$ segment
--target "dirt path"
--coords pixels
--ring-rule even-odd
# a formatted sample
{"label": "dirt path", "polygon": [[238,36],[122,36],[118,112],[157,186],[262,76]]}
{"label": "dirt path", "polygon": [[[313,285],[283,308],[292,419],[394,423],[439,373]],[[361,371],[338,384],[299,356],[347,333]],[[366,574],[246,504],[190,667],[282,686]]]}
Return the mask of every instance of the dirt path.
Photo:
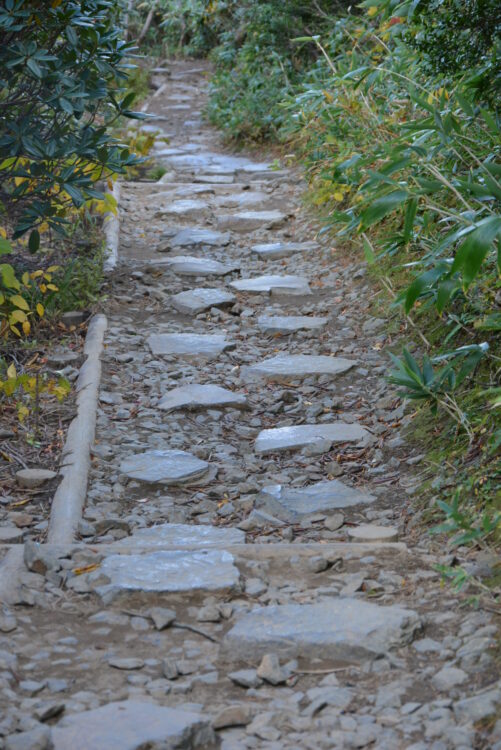
{"label": "dirt path", "polygon": [[406,444],[401,432],[409,420],[398,397],[385,381],[387,336],[383,322],[368,314],[373,291],[362,268],[315,239],[315,227],[300,205],[305,186],[296,172],[272,169],[221,147],[217,135],[201,122],[206,77],[192,64],[173,63],[150,107],[170,142],[158,145],[158,158],[169,170],[159,183],[130,183],[123,186],[120,262],[111,285],[97,435],[87,502],[79,529],[81,542],[63,550],[27,546],[25,557],[32,572],[24,576],[24,605],[5,609],[0,619],[0,746],[10,750],[139,750],[143,748],[305,749],[338,748],[437,750],[501,747],[501,728],[494,722],[501,695],[494,657],[496,627],[489,612],[464,610],[433,569],[437,559],[428,541],[412,531],[412,497],[419,485],[419,459]]}

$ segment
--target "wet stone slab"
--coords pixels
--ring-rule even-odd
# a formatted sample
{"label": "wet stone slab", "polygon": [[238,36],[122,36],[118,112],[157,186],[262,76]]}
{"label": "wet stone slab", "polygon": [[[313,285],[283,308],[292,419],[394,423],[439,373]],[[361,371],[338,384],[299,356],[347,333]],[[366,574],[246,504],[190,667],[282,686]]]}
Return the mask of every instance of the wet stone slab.
{"label": "wet stone slab", "polygon": [[56,727],[52,727],[51,732],[53,750],[134,750],[142,750],[146,748],[168,750],[194,750],[198,748],[213,748],[217,747],[214,733],[210,725],[210,720],[197,713],[185,711],[179,708],[160,706],[151,702],[128,700],[110,703],[96,709],[69,715],[62,718]]}
{"label": "wet stone slab", "polygon": [[256,498],[256,507],[284,521],[293,522],[298,522],[306,516],[317,513],[327,513],[353,506],[372,503],[376,498],[357,489],[350,487],[337,480],[319,482],[313,485],[302,488],[292,488],[281,485],[272,485],[263,488]]}
{"label": "wet stone slab", "polygon": [[294,243],[276,242],[274,243],[267,243],[257,244],[251,247],[252,252],[257,254],[263,259],[268,259],[270,260],[288,257],[298,252],[312,251],[313,250],[318,249],[319,245],[314,242]]}
{"label": "wet stone slab", "polygon": [[178,547],[199,547],[203,548],[212,547],[224,548],[225,545],[240,544],[245,543],[245,532],[235,528],[219,528],[209,525],[179,524],[162,524],[136,530],[134,534],[117,542],[113,543],[112,550],[118,552],[141,549],[147,551]]}
{"label": "wet stone slab", "polygon": [[257,437],[255,444],[255,452],[262,454],[299,449],[309,446],[317,445],[322,449],[318,452],[327,452],[333,443],[354,442],[365,444],[370,435],[364,428],[357,424],[338,423],[311,425],[302,425],[262,430]]}
{"label": "wet stone slab", "polygon": [[170,240],[170,244],[173,248],[178,247],[187,247],[208,246],[221,247],[229,244],[231,237],[229,233],[224,233],[203,228],[198,228],[187,228],[180,231]]}
{"label": "wet stone slab", "polygon": [[343,358],[320,355],[280,355],[267,359],[262,362],[243,369],[243,375],[264,377],[270,380],[284,378],[302,378],[314,375],[338,375],[346,372],[356,365],[356,361]]}
{"label": "wet stone slab", "polygon": [[204,385],[198,384],[191,384],[189,385],[181,386],[170,391],[162,398],[157,408],[167,411],[172,411],[178,409],[195,409],[229,407],[242,407],[246,405],[246,398],[243,394],[236,393],[216,385],[208,384]]}
{"label": "wet stone slab", "polygon": [[272,652],[284,657],[318,658],[346,663],[358,663],[410,643],[423,627],[415,611],[395,606],[382,606],[356,599],[339,598],[311,604],[298,604],[270,606],[259,608],[243,616],[229,632],[223,642],[223,654],[228,658],[256,661],[264,653]]}
{"label": "wet stone slab", "polygon": [[[240,574],[234,563],[234,558],[228,551],[217,549],[202,549],[200,550],[161,550],[143,554],[110,555],[103,560],[99,569],[88,576],[89,584],[96,582],[95,591],[108,601],[119,595],[129,592],[164,593],[233,591],[239,583]],[[104,576],[108,583],[102,584]]]}
{"label": "wet stone slab", "polygon": [[223,276],[235,271],[239,270],[239,266],[220,263],[219,261],[215,260],[190,256],[177,256],[169,258],[165,261],[171,271],[179,275],[194,276],[204,276],[208,275]]}
{"label": "wet stone slab", "polygon": [[230,286],[239,291],[251,293],[278,293],[302,295],[309,295],[311,292],[307,278],[291,275],[280,276],[278,275],[265,275],[258,277],[238,280],[230,283]]}
{"label": "wet stone slab", "polygon": [[153,354],[157,356],[177,356],[189,358],[202,358],[211,359],[216,357],[226,350],[235,348],[235,344],[227,340],[224,335],[214,334],[197,334],[188,333],[184,334],[154,334],[149,337],[147,342]]}
{"label": "wet stone slab", "polygon": [[218,289],[197,288],[192,290],[179,293],[171,297],[171,303],[179,312],[192,315],[196,315],[213,307],[222,307],[230,305],[236,301],[236,297],[232,294]]}
{"label": "wet stone slab", "polygon": [[131,456],[120,463],[120,472],[129,478],[146,483],[172,485],[184,484],[199,479],[205,475],[209,468],[208,463],[187,452],[179,450],[153,450]]}
{"label": "wet stone slab", "polygon": [[263,332],[271,334],[280,333],[284,334],[293,333],[302,330],[314,330],[323,328],[328,322],[328,318],[324,317],[294,316],[269,316],[263,315],[258,318],[257,325]]}
{"label": "wet stone slab", "polygon": [[230,214],[221,215],[217,217],[217,225],[220,229],[240,233],[245,233],[252,232],[261,228],[268,229],[273,229],[278,228],[284,224],[287,219],[287,215],[277,210],[265,211],[258,211],[248,210]]}

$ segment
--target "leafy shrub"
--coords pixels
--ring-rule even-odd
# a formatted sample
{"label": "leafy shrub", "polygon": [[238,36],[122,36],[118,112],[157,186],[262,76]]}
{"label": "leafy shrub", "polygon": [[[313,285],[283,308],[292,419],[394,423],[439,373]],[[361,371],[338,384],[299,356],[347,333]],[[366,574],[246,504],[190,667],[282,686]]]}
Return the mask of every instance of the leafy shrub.
{"label": "leafy shrub", "polygon": [[409,31],[405,38],[420,54],[423,66],[428,71],[435,75],[441,75],[450,79],[465,79],[468,85],[476,91],[476,95],[499,107],[499,99],[501,92],[501,14],[498,0],[421,0],[416,4],[406,3],[404,7],[409,23]]}
{"label": "leafy shrub", "polygon": [[34,0],[5,0],[0,9],[0,207],[14,222],[14,239],[30,231],[30,250],[38,249],[40,232],[51,227],[62,232],[68,220],[64,214],[70,205],[79,207],[89,198],[102,197],[94,184],[112,173],[121,172],[135,159],[110,135],[109,128],[121,116],[138,117],[129,110],[134,94],[123,95],[129,65],[125,58],[131,51],[131,45],[122,41],[118,22],[119,4],[108,0],[53,0],[44,4]]}

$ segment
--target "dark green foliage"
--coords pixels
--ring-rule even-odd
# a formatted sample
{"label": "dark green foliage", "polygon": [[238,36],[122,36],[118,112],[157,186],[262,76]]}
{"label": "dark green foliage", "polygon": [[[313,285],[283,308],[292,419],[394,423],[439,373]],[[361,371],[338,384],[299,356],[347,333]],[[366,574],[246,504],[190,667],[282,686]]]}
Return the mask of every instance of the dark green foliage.
{"label": "dark green foliage", "polygon": [[477,91],[478,95],[491,103],[499,106],[501,93],[501,8],[499,0],[420,0],[409,15],[410,29],[406,36],[407,40],[421,55],[423,65],[431,74],[444,76],[450,79],[463,78]]}
{"label": "dark green foliage", "polygon": [[15,221],[14,238],[32,229],[29,248],[35,252],[39,243],[38,233],[33,229],[40,225],[62,230],[66,221],[65,212],[70,205],[81,206],[86,199],[102,197],[94,186],[97,181],[113,172],[122,172],[133,159],[128,151],[110,137],[109,127],[120,115],[133,116],[129,109],[134,95],[124,95],[128,67],[126,57],[131,48],[122,39],[118,21],[119,3],[109,0],[4,0],[0,8],[0,204]]}

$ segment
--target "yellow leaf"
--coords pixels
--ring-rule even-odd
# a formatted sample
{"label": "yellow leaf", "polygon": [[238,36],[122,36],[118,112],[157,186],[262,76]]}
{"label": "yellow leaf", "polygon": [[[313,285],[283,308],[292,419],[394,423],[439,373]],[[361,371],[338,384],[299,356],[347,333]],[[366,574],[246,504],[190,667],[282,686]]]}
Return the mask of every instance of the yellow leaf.
{"label": "yellow leaf", "polygon": [[47,271],[49,273],[53,273],[61,268],[59,265],[53,265],[49,267],[48,266]]}
{"label": "yellow leaf", "polygon": [[333,197],[338,201],[342,201],[344,198],[344,196],[342,192],[340,191],[336,191],[338,192],[335,192]]}
{"label": "yellow leaf", "polygon": [[9,316],[9,321],[10,325],[12,325],[21,322],[21,323],[27,320],[27,318],[26,313],[19,309],[15,309]]}
{"label": "yellow leaf", "polygon": [[31,278],[34,279],[38,278],[41,276],[43,276],[43,272],[42,270],[38,270],[31,273]]}
{"label": "yellow leaf", "polygon": [[434,94],[432,93],[430,93],[427,98],[427,103],[431,105],[434,101]]}
{"label": "yellow leaf", "polygon": [[2,227],[0,227],[0,237],[3,237],[1,238],[6,239],[7,235],[6,230]]}
{"label": "yellow leaf", "polygon": [[55,285],[51,283],[50,282],[47,286],[48,289],[52,291],[58,291],[58,287]]}
{"label": "yellow leaf", "polygon": [[13,363],[8,367],[7,372],[7,376],[9,379],[13,379],[17,377],[16,369],[14,363]]}
{"label": "yellow leaf", "polygon": [[25,272],[22,276],[22,282],[25,286],[29,286],[30,277],[28,272]]}
{"label": "yellow leaf", "polygon": [[95,564],[90,564],[80,567],[74,568],[73,572],[76,576],[81,575],[85,573],[91,572],[99,568],[101,564],[97,563],[93,563]]}
{"label": "yellow leaf", "polygon": [[36,311],[41,319],[44,315],[45,310],[44,306],[40,303],[37,303],[36,307]]}
{"label": "yellow leaf", "polygon": [[40,234],[47,232],[49,228],[49,224],[47,222],[43,222],[38,226],[38,230]]}
{"label": "yellow leaf", "polygon": [[29,414],[29,411],[27,407],[23,405],[18,406],[18,418],[21,423],[23,423],[25,419]]}
{"label": "yellow leaf", "polygon": [[377,6],[370,6],[368,10],[368,16],[371,17],[375,16],[377,14],[378,10]]}
{"label": "yellow leaf", "polygon": [[29,306],[25,299],[20,295],[13,295],[10,299],[10,303],[23,310],[29,310]]}
{"label": "yellow leaf", "polygon": [[44,293],[47,291],[47,286],[43,283],[41,284],[40,285],[40,290],[43,294]]}
{"label": "yellow leaf", "polygon": [[22,324],[22,327],[23,333],[28,336],[31,330],[31,326],[29,321],[24,321]]}

